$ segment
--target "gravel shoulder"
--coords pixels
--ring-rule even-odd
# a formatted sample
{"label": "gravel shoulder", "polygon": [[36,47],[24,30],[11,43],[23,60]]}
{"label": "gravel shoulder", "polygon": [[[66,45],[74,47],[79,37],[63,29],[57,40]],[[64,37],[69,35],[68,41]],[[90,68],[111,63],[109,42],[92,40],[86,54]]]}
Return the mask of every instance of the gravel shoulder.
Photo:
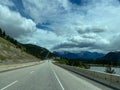
{"label": "gravel shoulder", "polygon": [[0,65],[0,73],[13,70],[22,68],[31,66],[40,64],[44,62],[45,61],[41,61],[39,62],[31,62],[27,63],[15,64],[4,65]]}

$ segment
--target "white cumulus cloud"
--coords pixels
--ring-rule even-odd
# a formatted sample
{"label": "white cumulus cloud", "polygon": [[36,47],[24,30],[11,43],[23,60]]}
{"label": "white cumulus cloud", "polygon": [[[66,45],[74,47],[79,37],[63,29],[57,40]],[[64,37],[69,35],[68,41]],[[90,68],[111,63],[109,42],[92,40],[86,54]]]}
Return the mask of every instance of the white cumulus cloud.
{"label": "white cumulus cloud", "polygon": [[29,33],[35,31],[36,25],[31,19],[27,19],[21,16],[19,12],[11,11],[8,7],[0,5],[0,26],[4,31],[5,29],[6,33],[13,37],[19,37],[21,35],[25,35],[23,34]]}

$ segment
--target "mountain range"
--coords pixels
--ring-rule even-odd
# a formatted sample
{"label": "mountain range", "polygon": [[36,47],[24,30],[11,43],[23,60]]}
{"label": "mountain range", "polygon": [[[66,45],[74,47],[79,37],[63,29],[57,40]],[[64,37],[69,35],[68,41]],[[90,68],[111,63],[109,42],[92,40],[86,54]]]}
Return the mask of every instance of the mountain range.
{"label": "mountain range", "polygon": [[116,52],[110,52],[103,57],[102,58],[102,59],[109,60],[120,60],[120,52],[118,51],[114,51]]}
{"label": "mountain range", "polygon": [[82,52],[84,51],[78,53],[66,52],[67,51],[63,52],[59,52],[55,51],[53,53],[62,58],[65,58],[73,60],[82,60],[84,62],[98,64],[105,64],[116,65],[114,66],[119,65],[120,65],[120,51],[109,52],[106,54],[99,53],[95,52],[90,52],[86,51]]}
{"label": "mountain range", "polygon": [[105,54],[96,52],[82,51],[77,53],[66,51],[62,52],[54,51],[53,53],[58,56],[63,58],[74,59],[94,59],[103,57]]}

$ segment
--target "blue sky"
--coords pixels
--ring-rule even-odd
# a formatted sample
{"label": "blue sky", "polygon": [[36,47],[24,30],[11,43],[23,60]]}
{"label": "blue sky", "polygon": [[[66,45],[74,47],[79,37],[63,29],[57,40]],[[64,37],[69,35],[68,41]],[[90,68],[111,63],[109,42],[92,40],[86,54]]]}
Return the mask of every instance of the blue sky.
{"label": "blue sky", "polygon": [[99,52],[106,53],[110,51],[114,51],[119,50],[120,42],[119,38],[120,36],[119,28],[120,20],[120,5],[119,0],[50,0],[52,1],[46,0],[0,0],[0,27],[8,34],[19,41],[23,43],[30,43],[38,45],[46,48],[52,51],[64,51],[77,52],[84,51]]}

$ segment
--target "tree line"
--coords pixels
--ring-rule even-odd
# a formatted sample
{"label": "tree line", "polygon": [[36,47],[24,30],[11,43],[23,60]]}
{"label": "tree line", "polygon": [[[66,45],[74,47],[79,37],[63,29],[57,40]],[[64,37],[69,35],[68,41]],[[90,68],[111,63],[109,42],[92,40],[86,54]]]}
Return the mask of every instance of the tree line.
{"label": "tree line", "polygon": [[18,44],[17,40],[14,39],[8,35],[7,35],[5,31],[3,31],[0,27],[0,37],[1,37],[7,40],[16,45]]}
{"label": "tree line", "polygon": [[18,42],[18,41],[6,34],[6,32],[0,28],[0,37],[3,38],[12,43],[17,47],[15,48],[19,48],[23,50],[25,48],[21,45],[22,44]]}

